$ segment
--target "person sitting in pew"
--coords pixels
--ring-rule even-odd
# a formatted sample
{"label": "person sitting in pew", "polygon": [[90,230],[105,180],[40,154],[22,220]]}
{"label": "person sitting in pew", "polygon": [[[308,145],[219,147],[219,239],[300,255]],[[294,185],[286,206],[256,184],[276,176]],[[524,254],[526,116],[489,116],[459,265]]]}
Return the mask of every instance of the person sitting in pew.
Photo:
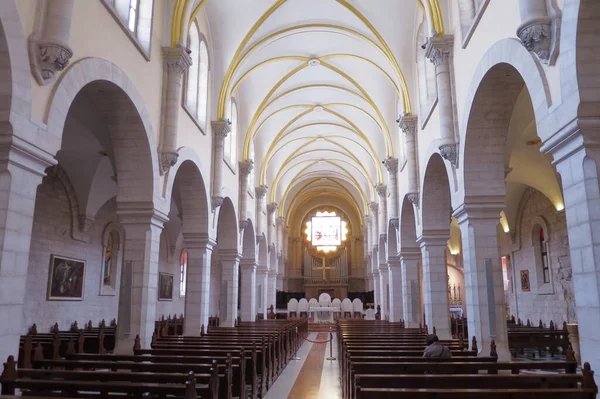
{"label": "person sitting in pew", "polygon": [[452,356],[450,351],[448,347],[439,342],[439,338],[435,334],[431,334],[426,337],[426,344],[427,346],[424,351],[423,357],[428,358],[451,358]]}

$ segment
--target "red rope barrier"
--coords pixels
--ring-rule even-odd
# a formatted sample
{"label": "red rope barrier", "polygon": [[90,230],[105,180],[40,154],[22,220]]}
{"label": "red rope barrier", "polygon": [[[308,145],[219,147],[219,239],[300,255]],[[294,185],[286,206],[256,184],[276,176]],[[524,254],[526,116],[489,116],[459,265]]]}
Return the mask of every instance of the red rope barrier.
{"label": "red rope barrier", "polygon": [[309,342],[317,344],[326,344],[330,342],[331,341],[331,337],[329,340],[325,341],[314,341],[302,336],[299,332],[298,335],[301,339],[302,339]]}

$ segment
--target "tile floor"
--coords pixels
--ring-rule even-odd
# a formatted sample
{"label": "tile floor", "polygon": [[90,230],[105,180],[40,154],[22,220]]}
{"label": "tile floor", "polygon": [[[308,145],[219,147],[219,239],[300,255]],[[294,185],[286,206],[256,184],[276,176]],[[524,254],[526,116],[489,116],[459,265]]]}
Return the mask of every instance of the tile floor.
{"label": "tile floor", "polygon": [[[315,344],[305,341],[298,351],[299,360],[291,360],[275,383],[267,393],[264,399],[341,399],[341,388],[339,380],[339,369],[337,360],[333,361],[326,360],[330,353],[330,344]],[[314,341],[323,341],[328,339],[328,333],[310,333],[307,338]],[[333,356],[337,358],[337,344],[336,335],[333,333]]]}

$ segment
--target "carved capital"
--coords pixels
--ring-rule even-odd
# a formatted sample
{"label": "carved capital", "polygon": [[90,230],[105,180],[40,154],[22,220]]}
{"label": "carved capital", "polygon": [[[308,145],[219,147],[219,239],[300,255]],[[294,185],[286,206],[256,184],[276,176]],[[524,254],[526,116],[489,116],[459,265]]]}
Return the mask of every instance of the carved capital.
{"label": "carved capital", "polygon": [[228,120],[222,120],[218,121],[212,121],[211,123],[213,136],[217,140],[217,144],[221,144],[222,146],[224,140],[231,131],[231,122]]}
{"label": "carved capital", "polygon": [[370,204],[369,202],[369,207],[372,213],[375,215],[378,213],[379,208],[379,204],[376,202],[371,202]]}
{"label": "carved capital", "polygon": [[439,148],[440,154],[443,158],[447,160],[456,168],[458,167],[458,145],[456,144],[444,144],[446,145],[441,145]]}
{"label": "carved capital", "polygon": [[221,196],[212,196],[211,199],[212,210],[214,211],[215,210],[222,205],[224,198]]}
{"label": "carved capital", "polygon": [[402,115],[398,120],[399,126],[402,131],[405,135],[415,135],[417,131],[418,121],[418,117],[413,115]]}
{"label": "carved capital", "polygon": [[285,221],[285,217],[281,216],[280,216],[276,218],[276,225],[280,226],[284,226],[283,225]]}
{"label": "carved capital", "polygon": [[275,202],[271,202],[270,204],[267,204],[267,212],[271,214],[276,212],[278,207],[280,206]]}
{"label": "carved capital", "polygon": [[392,218],[390,219],[390,223],[394,228],[398,229],[399,227],[399,218]]}
{"label": "carved capital", "polygon": [[45,85],[54,82],[57,72],[64,70],[67,66],[73,54],[72,50],[65,44],[50,42],[44,42],[38,41],[35,37],[31,37],[29,43],[30,51],[30,61],[32,68],[32,72],[37,81],[41,85]]}
{"label": "carved capital", "polygon": [[169,74],[175,74],[178,76],[184,73],[192,64],[192,60],[186,48],[181,47],[163,47],[162,52],[164,64]]}
{"label": "carved capital", "polygon": [[261,242],[265,240],[265,237],[264,232],[263,234],[257,235],[256,238],[256,243],[257,245]]}
{"label": "carved capital", "polygon": [[179,154],[175,152],[161,152],[160,155],[160,161],[161,171],[164,173],[169,170],[169,168],[173,166],[177,163],[178,157]]}
{"label": "carved capital", "polygon": [[417,193],[408,193],[407,196],[407,198],[414,206],[419,207],[419,194]]}
{"label": "carved capital", "polygon": [[397,158],[389,157],[387,157],[383,162],[389,174],[395,175],[398,171],[398,168],[399,162]]}
{"label": "carved capital", "polygon": [[376,184],[374,187],[376,191],[380,197],[386,197],[387,193],[387,186],[382,184]]}
{"label": "carved capital", "polygon": [[268,188],[266,185],[262,185],[255,188],[255,192],[257,199],[260,199],[265,197]]}
{"label": "carved capital", "polygon": [[240,231],[244,230],[248,225],[249,223],[247,219],[245,220],[240,220],[239,223],[239,227]]}
{"label": "carved capital", "polygon": [[253,169],[254,165],[254,161],[250,159],[247,160],[239,162],[239,167],[240,175],[243,176],[248,176]]}
{"label": "carved capital", "polygon": [[530,21],[520,26],[517,31],[517,35],[523,45],[528,51],[533,52],[545,63],[548,63],[550,58],[552,40],[551,17],[541,18]]}
{"label": "carved capital", "polygon": [[445,35],[447,36],[431,37],[427,45],[426,52],[426,56],[436,67],[441,66],[448,66],[450,61],[450,57],[452,53],[453,43],[453,36],[449,35]]}

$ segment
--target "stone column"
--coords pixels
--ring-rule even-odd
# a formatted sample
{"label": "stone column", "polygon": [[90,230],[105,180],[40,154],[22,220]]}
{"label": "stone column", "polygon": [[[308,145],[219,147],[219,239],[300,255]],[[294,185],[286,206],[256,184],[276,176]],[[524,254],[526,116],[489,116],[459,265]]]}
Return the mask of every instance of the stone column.
{"label": "stone column", "polygon": [[273,270],[269,270],[268,274],[267,291],[268,292],[267,297],[267,309],[271,307],[271,305],[273,305],[275,310],[276,306],[276,294],[277,276],[277,272]]}
{"label": "stone column", "polygon": [[400,260],[402,264],[402,292],[403,298],[402,303],[404,314],[404,322],[407,328],[413,328],[418,327],[422,322],[423,308],[421,300],[421,282],[419,278],[419,260],[421,256],[418,247],[411,250],[403,250],[400,254]]}
{"label": "stone column", "polygon": [[536,54],[542,62],[548,63],[551,57],[552,37],[552,19],[549,15],[546,3],[546,0],[519,0],[519,7],[521,19],[521,24],[517,30],[517,35],[526,49]]}
{"label": "stone column", "polygon": [[239,219],[240,229],[244,229],[248,225],[248,220],[251,216],[248,211],[248,188],[249,176],[253,169],[254,164],[253,160],[247,160],[239,162]]}
{"label": "stone column", "polygon": [[372,214],[371,217],[370,230],[371,228],[370,234],[372,238],[371,248],[378,248],[379,242],[379,219],[378,221],[379,215],[379,206],[377,202],[372,202],[368,204]]}
{"label": "stone column", "polygon": [[210,313],[209,303],[210,301],[210,284],[212,253],[216,242],[212,239],[206,236],[202,237],[194,237],[184,233],[184,241],[186,249],[188,253],[188,261],[186,281],[185,311],[184,330],[184,335],[196,336],[200,334],[201,325],[208,326],[208,320]]}
{"label": "stone column", "polygon": [[267,234],[266,230],[264,213],[266,210],[266,205],[265,198],[267,190],[267,185],[262,185],[255,188],[256,206],[256,235],[260,241],[264,232],[265,236]]}
{"label": "stone column", "polygon": [[458,150],[455,139],[453,101],[453,95],[450,70],[450,65],[454,39],[452,35],[444,35],[446,36],[433,37],[429,38],[426,51],[426,55],[435,66],[437,90],[439,119],[440,119],[440,144],[439,148],[441,156],[450,161],[456,168],[458,165]]}
{"label": "stone column", "polygon": [[374,280],[374,276],[372,272],[367,272],[366,280],[367,287],[367,291],[369,291],[374,290],[374,286],[373,282]]}
{"label": "stone column", "polygon": [[400,258],[398,255],[388,255],[388,261],[390,296],[389,313],[391,322],[398,322],[404,317],[403,300],[402,268]]}
{"label": "stone column", "polygon": [[416,139],[418,118],[416,116],[409,115],[400,117],[399,126],[403,132],[406,156],[407,162],[406,167],[408,182],[408,200],[419,208],[419,192],[417,167],[418,163],[417,160]]}
{"label": "stone column", "polygon": [[283,291],[284,281],[284,274],[282,273],[277,273],[276,278],[276,291]]}
{"label": "stone column", "polygon": [[52,156],[16,137],[3,136],[0,149],[0,310],[3,320],[0,324],[0,359],[3,363],[9,355],[18,356],[26,282],[37,188],[41,182],[46,168],[57,162]]}
{"label": "stone column", "polygon": [[374,301],[375,311],[377,306],[377,305],[381,305],[381,276],[380,271],[381,270],[377,269],[373,271],[373,283],[374,297]]}
{"label": "stone column", "polygon": [[213,211],[222,205],[223,199],[222,189],[223,189],[224,147],[224,141],[231,130],[231,123],[227,120],[223,120],[219,121],[212,121],[213,145],[213,171],[212,190],[211,203]]}
{"label": "stone column", "polygon": [[258,292],[259,297],[259,301],[256,306],[257,310],[257,313],[263,313],[264,317],[267,317],[268,298],[267,293],[268,295],[268,269],[259,267],[257,270],[257,280],[256,284],[262,286],[262,292]]}
{"label": "stone column", "polygon": [[[281,258],[283,255],[283,230],[285,221],[285,217],[280,216],[276,218],[275,219],[275,228],[276,232],[275,237],[276,237],[275,241],[275,245],[277,249],[278,253],[278,257]],[[281,272],[283,270],[277,270]]]}
{"label": "stone column", "polygon": [[164,88],[164,99],[162,119],[161,123],[162,127],[161,143],[160,148],[160,160],[161,172],[164,173],[171,167],[176,164],[178,158],[177,145],[179,110],[181,106],[181,87],[182,75],[189,67],[192,63],[191,58],[184,47],[163,47],[162,51],[166,84]]}
{"label": "stone column", "polygon": [[383,321],[385,319],[385,315],[389,314],[388,304],[387,297],[388,284],[390,283],[389,274],[389,269],[387,263],[380,263],[380,294],[381,316]]}
{"label": "stone column", "polygon": [[424,303],[426,318],[425,320],[430,332],[434,326],[440,339],[451,339],[450,319],[448,293],[448,280],[446,256],[447,241],[449,237],[449,232],[446,233],[437,235],[424,235],[418,238],[417,242],[421,247],[423,267],[424,291]]}
{"label": "stone column", "polygon": [[488,198],[485,205],[475,205],[463,204],[454,214],[460,225],[462,241],[465,283],[466,310],[468,317],[468,324],[469,338],[473,336],[477,337],[478,347],[482,353],[486,353],[494,339],[500,361],[508,361],[512,358],[508,346],[508,342],[504,301],[504,291],[502,271],[498,249],[497,230],[500,212],[503,208],[504,197],[495,204]]}
{"label": "stone column", "polygon": [[158,264],[160,244],[160,237],[164,223],[168,221],[167,215],[161,213],[154,209],[130,207],[128,203],[117,203],[117,215],[125,231],[124,253],[123,260],[124,274],[131,277],[125,279],[127,283],[121,284],[119,313],[115,353],[130,353],[132,340],[139,334],[142,347],[149,348],[155,327],[158,277]]}
{"label": "stone column", "polygon": [[378,216],[379,233],[378,237],[383,235],[384,237],[387,236],[387,187],[382,184],[378,184],[374,187],[379,196],[379,218]]}
{"label": "stone column", "polygon": [[255,262],[249,262],[242,259],[240,263],[241,283],[241,317],[242,321],[255,321],[257,303],[256,302],[256,277],[258,264]]}
{"label": "stone column", "polygon": [[396,158],[388,157],[384,160],[384,164],[388,172],[388,181],[390,196],[390,202],[388,211],[390,222],[394,227],[399,228],[399,207],[398,174],[398,159]]}
{"label": "stone column", "polygon": [[29,40],[29,54],[32,74],[40,85],[45,85],[54,81],[58,72],[64,70],[67,66],[73,54],[69,44],[74,0],[40,0],[36,6],[37,14],[34,30]]}
{"label": "stone column", "polygon": [[220,303],[220,326],[225,327],[234,327],[238,314],[239,271],[239,262],[241,258],[241,255],[237,253],[237,250],[227,250],[219,249],[219,256],[222,266],[221,298],[223,298],[223,290],[226,289],[226,303]]}
{"label": "stone column", "polygon": [[[267,235],[268,243],[267,241],[269,247],[276,251],[277,247],[275,246],[277,239],[275,225],[275,213],[278,208],[278,203],[271,203],[267,205]],[[272,270],[272,265],[271,268]]]}
{"label": "stone column", "polygon": [[600,120],[589,120],[578,120],[563,129],[544,144],[541,150],[552,155],[558,172],[561,176],[565,204],[572,272],[573,290],[575,294],[576,311],[579,328],[581,362],[590,362],[592,366],[600,364],[600,337],[597,330],[600,325],[600,205],[600,150],[597,146],[598,128]]}

